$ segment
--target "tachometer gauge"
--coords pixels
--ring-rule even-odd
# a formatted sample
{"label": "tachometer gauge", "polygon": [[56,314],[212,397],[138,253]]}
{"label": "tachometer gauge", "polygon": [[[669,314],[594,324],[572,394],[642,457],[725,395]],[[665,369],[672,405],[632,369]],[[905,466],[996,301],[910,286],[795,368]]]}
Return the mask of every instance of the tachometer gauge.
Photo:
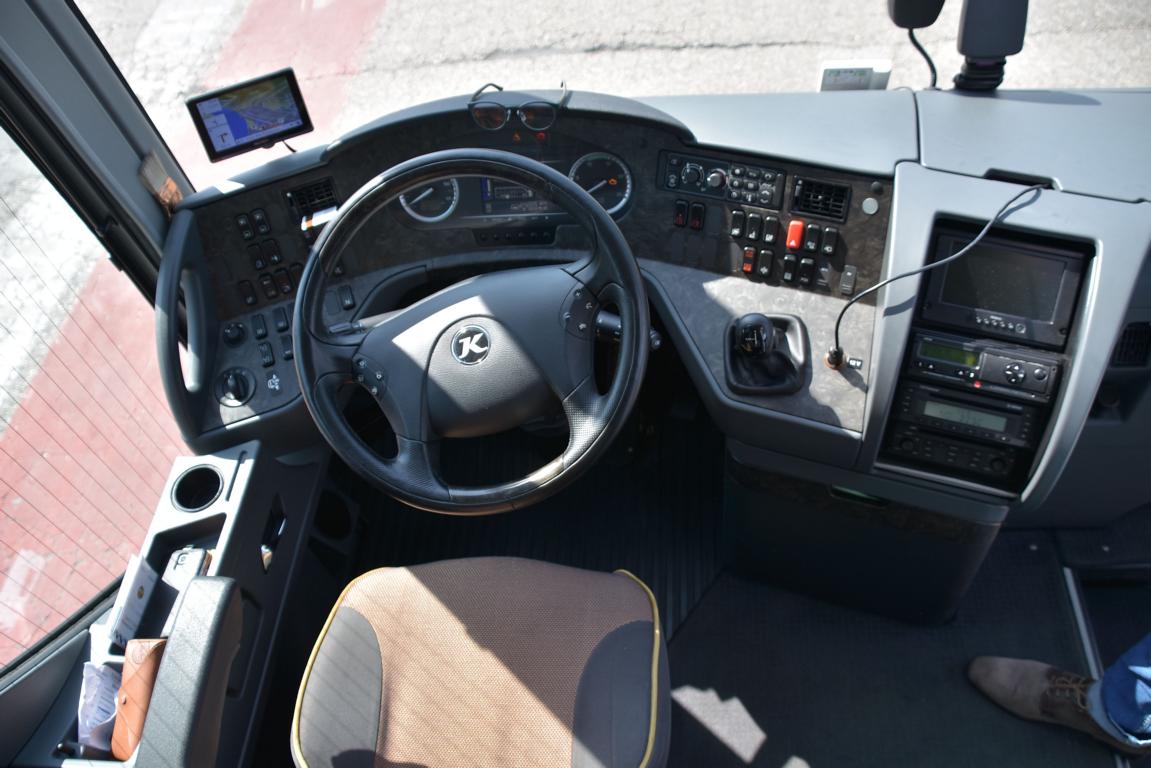
{"label": "tachometer gauge", "polygon": [[435,223],[447,219],[456,209],[459,198],[459,187],[456,178],[439,180],[415,187],[401,194],[399,199],[403,208],[412,218],[425,223]]}
{"label": "tachometer gauge", "polygon": [[632,180],[629,170],[622,160],[608,153],[598,152],[588,154],[578,159],[573,165],[568,176],[595,198],[609,214],[614,214],[621,210],[630,199],[632,191]]}

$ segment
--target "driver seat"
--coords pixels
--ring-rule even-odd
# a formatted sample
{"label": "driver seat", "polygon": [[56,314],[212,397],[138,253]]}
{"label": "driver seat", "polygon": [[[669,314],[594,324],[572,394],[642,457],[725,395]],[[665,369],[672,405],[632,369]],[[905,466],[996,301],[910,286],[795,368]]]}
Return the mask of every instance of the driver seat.
{"label": "driver seat", "polygon": [[623,570],[610,575],[520,558],[489,557],[453,560],[370,571],[353,580],[339,597],[312,651],[298,694],[292,728],[292,755],[297,766],[314,768],[484,766],[656,767],[665,764],[668,749],[670,713],[667,655],[654,596],[638,578]]}

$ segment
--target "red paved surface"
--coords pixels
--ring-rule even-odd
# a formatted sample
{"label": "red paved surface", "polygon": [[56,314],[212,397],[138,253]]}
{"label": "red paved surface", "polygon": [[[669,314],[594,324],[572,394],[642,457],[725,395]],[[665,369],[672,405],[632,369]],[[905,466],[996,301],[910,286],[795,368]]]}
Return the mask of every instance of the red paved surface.
{"label": "red paved surface", "polygon": [[[157,373],[152,308],[107,261],[101,260],[94,270],[0,441],[0,638],[0,666],[55,627],[122,572],[128,556],[139,549],[173,458],[187,451],[170,416]],[[346,99],[345,85],[386,4],[377,0],[352,0],[319,8],[305,2],[286,7],[275,0],[252,0],[203,84],[211,88],[290,65],[296,69],[317,132],[312,141],[333,139],[332,126]],[[205,178],[206,161],[191,125],[168,139],[192,178]]]}
{"label": "red paved surface", "polygon": [[129,555],[138,550],[173,458],[185,450],[161,393],[155,352],[152,309],[138,291],[104,259],[95,266],[79,297],[0,440],[0,573],[7,574],[0,588],[0,663],[6,662],[77,609],[120,574]]}

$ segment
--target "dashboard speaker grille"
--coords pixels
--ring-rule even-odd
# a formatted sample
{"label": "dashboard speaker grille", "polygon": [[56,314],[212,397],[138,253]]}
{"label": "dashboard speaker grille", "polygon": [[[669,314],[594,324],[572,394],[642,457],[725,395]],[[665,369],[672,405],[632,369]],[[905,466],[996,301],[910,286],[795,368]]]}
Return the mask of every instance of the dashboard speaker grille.
{"label": "dashboard speaker grille", "polygon": [[335,194],[332,178],[326,178],[292,190],[285,193],[290,205],[303,217],[308,217],[315,213],[338,205]]}
{"label": "dashboard speaker grille", "polygon": [[841,221],[846,218],[850,197],[850,187],[843,185],[800,178],[796,178],[792,206],[793,212],[809,214],[836,219]]}
{"label": "dashboard speaker grille", "polygon": [[1115,347],[1111,362],[1112,367],[1147,367],[1151,353],[1151,323],[1132,323],[1127,325]]}

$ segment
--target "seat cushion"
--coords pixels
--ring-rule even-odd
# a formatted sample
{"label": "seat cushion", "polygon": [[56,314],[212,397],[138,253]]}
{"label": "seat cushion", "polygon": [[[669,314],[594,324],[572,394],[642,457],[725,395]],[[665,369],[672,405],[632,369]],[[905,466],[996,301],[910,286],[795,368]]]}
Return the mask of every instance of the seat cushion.
{"label": "seat cushion", "polygon": [[599,573],[518,558],[474,558],[371,571],[353,581],[337,601],[309,660],[297,699],[292,738],[292,753],[298,766],[351,768],[379,766],[660,766],[666,760],[669,715],[667,659],[654,598],[644,584],[627,572]]}

